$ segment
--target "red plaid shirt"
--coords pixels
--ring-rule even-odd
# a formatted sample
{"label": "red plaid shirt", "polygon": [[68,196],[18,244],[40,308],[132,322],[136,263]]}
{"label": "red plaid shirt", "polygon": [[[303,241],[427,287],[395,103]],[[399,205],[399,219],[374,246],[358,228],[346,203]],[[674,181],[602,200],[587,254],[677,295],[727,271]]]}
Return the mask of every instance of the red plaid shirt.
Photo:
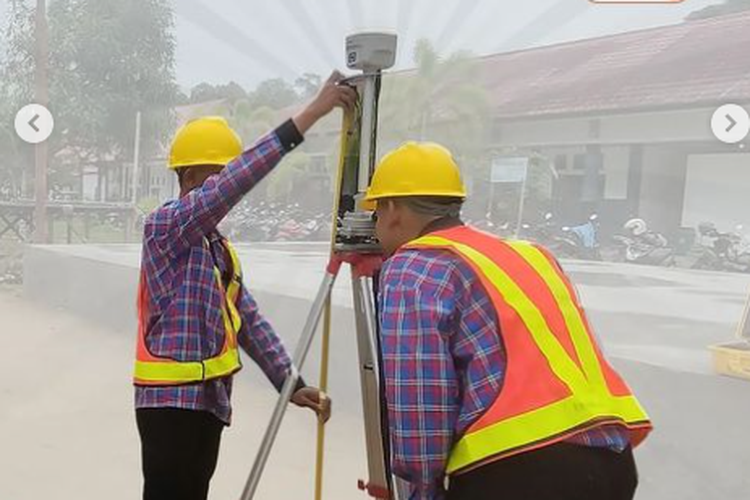
{"label": "red plaid shirt", "polygon": [[[438,500],[444,498],[443,482],[447,463],[452,447],[471,425],[489,409],[502,389],[506,365],[506,355],[494,306],[471,267],[453,254],[444,250],[409,249],[400,251],[387,261],[381,274],[379,297],[384,374],[393,452],[393,473],[412,484],[412,500]],[[616,427],[601,427],[578,435],[568,441],[583,446],[602,447],[622,452],[629,444],[627,433]]]}
{"label": "red plaid shirt", "polygon": [[[150,215],[145,224],[142,260],[142,268],[150,295],[147,346],[154,355],[182,361],[199,361],[215,356],[223,348],[225,333],[221,310],[222,293],[216,281],[213,268],[216,264],[224,274],[227,269],[226,250],[216,229],[217,225],[237,203],[279,163],[283,156],[301,142],[302,138],[291,121],[261,139],[241,156],[229,163],[221,173],[208,179],[203,186],[178,200],[167,203]],[[238,335],[239,345],[260,367],[277,389],[282,386],[291,364],[290,358],[272,327],[262,316],[252,295],[243,286],[238,307],[243,321]],[[172,408],[209,411],[226,423],[230,423],[232,377],[228,377],[196,384],[168,387],[135,387],[135,408]],[[209,240],[209,249],[204,244],[204,238]]]}

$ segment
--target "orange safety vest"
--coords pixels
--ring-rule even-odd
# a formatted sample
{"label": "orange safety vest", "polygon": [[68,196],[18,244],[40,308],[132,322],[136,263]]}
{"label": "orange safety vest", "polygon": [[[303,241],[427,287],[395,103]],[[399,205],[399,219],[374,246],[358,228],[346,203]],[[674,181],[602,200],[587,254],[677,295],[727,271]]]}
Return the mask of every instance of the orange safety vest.
{"label": "orange safety vest", "polygon": [[573,286],[554,259],[546,250],[528,242],[509,242],[471,228],[462,226],[428,234],[409,243],[405,248],[438,248],[450,251],[471,266],[493,302],[500,325],[500,331],[507,355],[507,365],[503,387],[496,401],[467,431],[453,447],[447,466],[447,474],[464,472],[493,461],[560,442],[587,430],[604,425],[617,425],[629,431],[632,446],[640,445],[652,428],[649,418],[627,385],[603,357]]}
{"label": "orange safety vest", "polygon": [[[134,378],[134,384],[145,386],[168,386],[189,384],[232,375],[241,369],[237,338],[242,322],[237,306],[241,289],[242,277],[240,262],[235,250],[228,241],[223,240],[232,263],[233,276],[225,291],[220,269],[215,264],[214,271],[216,282],[224,297],[222,312],[225,334],[224,344],[220,354],[202,361],[181,361],[155,356],[148,349],[146,340],[149,317],[148,302],[149,302],[148,289],[143,272],[140,279],[137,304],[138,312],[138,334]],[[204,245],[208,248],[209,243],[204,238]]]}

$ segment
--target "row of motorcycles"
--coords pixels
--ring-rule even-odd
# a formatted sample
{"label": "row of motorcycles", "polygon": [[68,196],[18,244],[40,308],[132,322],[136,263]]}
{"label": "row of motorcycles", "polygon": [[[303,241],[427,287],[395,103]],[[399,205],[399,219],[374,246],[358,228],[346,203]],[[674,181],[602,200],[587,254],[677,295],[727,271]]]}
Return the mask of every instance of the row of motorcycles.
{"label": "row of motorcycles", "polygon": [[[517,237],[542,244],[558,257],[594,261],[608,260],[645,265],[670,267],[675,266],[706,270],[750,273],[750,240],[743,235],[743,228],[739,226],[732,232],[721,232],[714,223],[706,222],[699,224],[693,238],[694,244],[686,251],[680,251],[662,234],[649,228],[645,220],[638,218],[627,221],[622,227],[620,233],[612,237],[611,245],[602,245],[599,216],[593,213],[581,224],[563,225],[558,223],[552,213],[546,213],[538,224],[522,224],[518,231],[512,223],[494,224],[488,219],[466,221],[480,229],[509,238]],[[299,204],[285,204],[262,202],[255,203],[243,202],[233,210],[223,225],[224,232],[232,239],[239,242],[268,241],[292,242],[299,241],[328,241],[331,233],[331,213],[311,213],[301,208]]]}
{"label": "row of motorcycles", "polygon": [[239,206],[235,207],[222,225],[223,232],[231,239],[238,242],[275,241],[280,242],[329,241],[331,233],[331,218],[330,213],[311,213],[301,208],[299,204],[285,204],[261,202],[253,203],[243,201]]}
{"label": "row of motorcycles", "polygon": [[681,256],[662,234],[649,230],[645,221],[641,219],[632,219],[625,224],[626,235],[615,236],[615,240],[621,244],[623,260],[630,263],[663,266],[679,266],[694,269],[731,272],[750,273],[750,240],[743,235],[743,227],[738,225],[733,232],[720,232],[714,223],[704,222],[698,225],[695,244]]}
{"label": "row of motorcycles", "polygon": [[[690,239],[694,241],[686,251],[680,251],[661,233],[651,230],[645,220],[637,218],[627,221],[622,227],[620,233],[612,237],[612,245],[602,246],[598,214],[593,214],[581,224],[563,227],[557,223],[551,213],[547,213],[537,225],[523,224],[517,236],[523,239],[537,242],[549,248],[557,257],[595,261],[608,260],[636,264],[668,267],[677,266],[705,270],[750,273],[750,240],[743,235],[743,229],[740,225],[732,232],[720,232],[714,223],[706,222],[699,224],[695,233]],[[507,237],[516,237],[510,231],[510,224],[494,226],[485,221],[483,229]]]}
{"label": "row of motorcycles", "polygon": [[496,234],[504,238],[517,238],[536,242],[546,247],[558,257],[585,260],[603,260],[599,240],[599,218],[597,214],[592,214],[584,223],[570,226],[560,226],[555,220],[552,213],[547,213],[539,224],[535,225],[524,223],[516,233],[513,225],[509,222],[498,224],[493,223],[489,217],[479,220],[466,220],[468,224],[490,233]]}
{"label": "row of motorcycles", "polygon": [[521,238],[541,242],[555,255],[561,258],[569,258],[598,261],[602,260],[601,248],[599,238],[599,218],[597,214],[593,214],[582,224],[558,227],[551,213],[547,213],[542,223],[535,227],[528,224],[523,224],[519,235]]}

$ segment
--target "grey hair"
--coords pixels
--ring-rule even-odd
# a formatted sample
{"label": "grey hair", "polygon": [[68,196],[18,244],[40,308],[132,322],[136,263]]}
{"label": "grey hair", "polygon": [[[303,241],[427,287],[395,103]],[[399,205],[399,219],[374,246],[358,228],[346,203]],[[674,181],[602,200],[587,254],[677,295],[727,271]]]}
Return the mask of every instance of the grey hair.
{"label": "grey hair", "polygon": [[406,206],[416,213],[422,215],[442,218],[447,217],[456,218],[460,217],[464,199],[452,197],[448,198],[444,197],[428,196],[414,196],[410,197],[399,198],[398,201]]}

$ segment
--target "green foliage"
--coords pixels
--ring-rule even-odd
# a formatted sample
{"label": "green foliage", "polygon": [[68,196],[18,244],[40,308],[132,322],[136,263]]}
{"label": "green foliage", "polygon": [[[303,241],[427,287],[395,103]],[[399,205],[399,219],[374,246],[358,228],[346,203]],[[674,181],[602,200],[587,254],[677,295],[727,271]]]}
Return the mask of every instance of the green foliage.
{"label": "green foliage", "polygon": [[194,87],[191,91],[189,99],[189,103],[201,103],[216,100],[226,100],[232,103],[243,99],[247,99],[247,93],[240,85],[235,82],[230,82],[229,84],[216,86],[206,83],[202,83]]}
{"label": "green foliage", "polygon": [[300,100],[305,101],[314,97],[321,86],[323,82],[321,76],[313,73],[306,73],[295,80],[294,87]]}
{"label": "green foliage", "polygon": [[230,110],[228,118],[231,125],[238,133],[242,137],[244,144],[248,145],[259,138],[264,134],[272,129],[277,123],[277,112],[268,106],[254,107],[249,100],[245,99],[237,102]]}
{"label": "green foliage", "polygon": [[528,156],[530,157],[526,193],[526,201],[524,209],[526,215],[525,220],[535,220],[551,209],[551,201],[554,178],[553,168],[549,159],[545,156],[537,152],[533,152]]}
{"label": "green foliage", "polygon": [[[131,160],[137,111],[142,111],[142,153],[144,157],[153,154],[171,129],[172,109],[178,98],[174,77],[174,20],[169,0],[51,0],[47,13],[49,28],[49,106],[55,117],[57,129],[50,140],[51,160],[51,187],[60,182],[72,182],[72,175],[82,164],[109,161]],[[14,1],[5,37],[7,50],[0,64],[4,86],[0,88],[0,100],[8,105],[0,106],[3,122],[13,124],[12,116],[22,105],[34,100],[35,43],[34,1]],[[13,170],[13,164],[22,163],[31,171],[29,157],[0,163],[0,168],[18,184],[18,168]],[[4,140],[7,131],[0,130],[0,141]],[[14,151],[10,147],[3,144],[3,151]]]}
{"label": "green foliage", "polygon": [[9,22],[5,30],[6,49],[0,67],[0,84],[4,103],[9,104],[3,112],[10,112],[23,103],[30,102],[33,95],[31,84],[34,78],[34,54],[33,50],[34,38],[34,9],[31,3],[23,1],[14,3],[10,11]]}
{"label": "green foliage", "polygon": [[281,78],[270,79],[263,81],[253,90],[247,91],[234,81],[224,85],[215,85],[205,82],[197,85],[191,90],[188,102],[193,104],[219,100],[226,101],[231,107],[245,100],[252,109],[270,108],[276,111],[302,102],[314,96],[322,83],[322,79],[318,74],[306,73],[296,79],[293,85]]}
{"label": "green foliage", "polygon": [[294,194],[302,192],[299,188],[305,177],[310,163],[310,159],[308,155],[300,152],[295,152],[285,158],[283,168],[276,169],[268,178],[266,186],[266,194],[271,200],[279,202],[289,202]]}
{"label": "green foliage", "polygon": [[4,32],[6,49],[0,60],[0,151],[3,155],[0,159],[0,198],[13,198],[21,196],[24,190],[22,179],[24,169],[30,171],[32,149],[24,146],[15,133],[14,126],[14,117],[17,110],[32,99],[32,89],[28,82],[33,82],[33,53],[31,49],[33,42],[34,11],[31,5],[24,2],[17,2],[10,12],[9,20]]}
{"label": "green foliage", "polygon": [[143,111],[142,149],[144,156],[154,151],[170,128],[171,110],[177,98],[177,90],[174,80],[174,22],[172,10],[167,0],[54,0],[49,7],[51,105],[59,123],[60,146],[74,148],[80,153],[100,158],[108,154],[117,158],[127,157],[132,149],[136,111]]}
{"label": "green foliage", "polygon": [[268,107],[278,110],[290,106],[299,102],[299,97],[292,85],[280,78],[262,81],[255,90],[249,94],[248,99],[253,108]]}
{"label": "green foliage", "polygon": [[479,68],[466,52],[456,53],[446,58],[441,57],[427,40],[420,40],[416,46],[414,56],[417,67],[416,72],[387,76],[383,86],[381,112],[381,130],[384,138],[397,143],[407,140],[436,140],[450,148],[458,158],[475,156],[483,144],[488,118],[488,95],[478,82]]}

